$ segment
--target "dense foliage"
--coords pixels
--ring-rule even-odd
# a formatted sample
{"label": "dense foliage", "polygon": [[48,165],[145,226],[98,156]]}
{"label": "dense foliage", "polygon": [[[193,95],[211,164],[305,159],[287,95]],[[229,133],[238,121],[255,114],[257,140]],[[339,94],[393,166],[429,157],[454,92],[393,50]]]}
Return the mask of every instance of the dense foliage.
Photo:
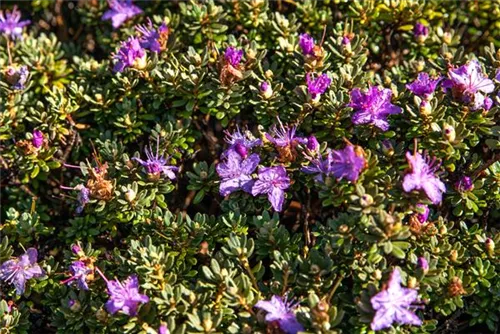
{"label": "dense foliage", "polygon": [[500,327],[500,238],[500,49],[500,1],[329,0],[171,1],[61,1],[37,0],[30,2],[2,2],[0,57],[0,160],[1,176],[0,311],[1,333],[205,333],[366,333],[375,330],[403,333],[497,332]]}

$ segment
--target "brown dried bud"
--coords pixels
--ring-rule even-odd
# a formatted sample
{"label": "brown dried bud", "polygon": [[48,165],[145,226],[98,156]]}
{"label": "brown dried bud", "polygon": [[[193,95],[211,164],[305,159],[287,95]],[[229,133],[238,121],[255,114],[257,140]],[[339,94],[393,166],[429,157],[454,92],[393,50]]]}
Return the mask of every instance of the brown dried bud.
{"label": "brown dried bud", "polygon": [[454,276],[448,286],[448,294],[452,297],[458,296],[460,295],[464,295],[466,292],[463,287],[462,282],[462,280],[458,277]]}

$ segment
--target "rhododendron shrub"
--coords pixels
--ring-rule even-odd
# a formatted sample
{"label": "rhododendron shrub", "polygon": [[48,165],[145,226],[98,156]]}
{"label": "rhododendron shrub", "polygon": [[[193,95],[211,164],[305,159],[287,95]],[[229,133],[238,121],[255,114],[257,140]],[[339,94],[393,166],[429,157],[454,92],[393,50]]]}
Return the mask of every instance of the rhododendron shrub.
{"label": "rhododendron shrub", "polygon": [[494,333],[500,331],[500,93],[500,32],[495,25],[500,19],[500,3],[493,1],[380,0],[186,1],[91,0],[87,1],[2,1],[0,7],[0,333],[376,333]]}

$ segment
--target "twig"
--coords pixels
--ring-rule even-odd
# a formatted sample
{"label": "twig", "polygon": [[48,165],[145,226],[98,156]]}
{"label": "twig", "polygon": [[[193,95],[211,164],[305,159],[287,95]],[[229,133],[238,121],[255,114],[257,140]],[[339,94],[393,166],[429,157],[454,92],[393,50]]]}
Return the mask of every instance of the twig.
{"label": "twig", "polygon": [[343,275],[342,273],[338,275],[334,284],[331,290],[328,295],[328,302],[330,303],[336,291],[344,277],[344,273]]}

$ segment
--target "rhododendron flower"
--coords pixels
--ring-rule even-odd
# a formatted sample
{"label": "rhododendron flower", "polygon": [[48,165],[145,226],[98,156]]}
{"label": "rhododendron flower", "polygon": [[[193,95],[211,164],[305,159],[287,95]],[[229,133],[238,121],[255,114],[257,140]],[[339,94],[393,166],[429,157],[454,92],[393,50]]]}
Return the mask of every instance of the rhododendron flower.
{"label": "rhododendron flower", "polygon": [[117,28],[123,24],[127,20],[143,12],[139,7],[133,5],[131,0],[108,0],[108,2],[110,9],[103,14],[102,20],[110,20],[111,18],[113,28]]}
{"label": "rhododendron flower", "polygon": [[425,158],[419,153],[412,154],[411,152],[407,152],[406,157],[410,167],[410,171],[404,176],[403,186],[404,192],[410,192],[414,190],[423,190],[429,199],[434,204],[439,204],[442,199],[442,194],[447,190],[444,184],[435,174],[436,170],[440,167],[440,164],[436,162],[436,158],[430,159],[426,156]]}
{"label": "rhododendron flower", "polygon": [[145,67],[146,63],[146,54],[140,43],[139,39],[134,37],[130,37],[127,41],[122,42],[120,48],[118,52],[114,57],[117,61],[114,67],[113,72],[123,72],[126,68],[130,67],[134,67],[140,69]]}
{"label": "rhododendron flower", "polygon": [[454,97],[472,105],[472,109],[475,110],[484,106],[485,102],[485,95],[494,91],[494,83],[483,73],[480,65],[477,60],[471,60],[470,62],[455,69],[449,70],[449,79],[442,85],[446,88],[451,88]]}
{"label": "rhododendron flower", "polygon": [[313,55],[314,53],[314,48],[315,44],[314,40],[309,34],[305,33],[300,35],[299,36],[299,47],[301,48],[303,56],[304,55]]}
{"label": "rhododendron flower", "polygon": [[15,39],[21,39],[22,37],[23,28],[32,22],[28,20],[21,21],[21,12],[17,8],[17,6],[14,6],[11,12],[7,11],[5,13],[0,9],[0,33],[5,34],[3,35],[9,36]]}
{"label": "rhododendron flower", "polygon": [[313,151],[318,151],[320,145],[317,139],[314,135],[312,135],[307,138],[307,144],[306,146],[308,150]]}
{"label": "rhododendron flower", "polygon": [[261,194],[267,194],[270,202],[274,210],[280,212],[282,209],[285,197],[285,190],[289,188],[290,184],[290,180],[286,172],[285,168],[281,166],[271,167],[260,168],[258,171],[258,179],[253,186],[251,192],[253,196]]}
{"label": "rhododendron flower", "polygon": [[371,305],[376,312],[371,324],[371,329],[376,331],[391,327],[393,323],[421,326],[422,322],[415,313],[410,310],[411,306],[418,298],[418,292],[414,289],[405,288],[401,286],[402,279],[399,270],[395,269],[392,273],[385,288],[371,298]]}
{"label": "rhododendron flower", "polygon": [[139,293],[139,283],[136,275],[132,275],[123,282],[116,280],[108,280],[107,282],[108,293],[110,297],[106,304],[106,308],[110,314],[114,314],[120,310],[125,314],[131,316],[136,315],[139,304],[145,303],[149,303],[149,297]]}
{"label": "rhododendron flower", "polygon": [[409,90],[414,94],[422,98],[427,100],[431,97],[435,90],[438,84],[442,79],[441,77],[434,79],[431,78],[428,73],[422,72],[418,74],[417,79],[410,84],[407,84],[406,87]]}
{"label": "rhododendron flower", "polygon": [[35,148],[39,148],[42,146],[44,139],[43,133],[42,132],[38,130],[34,130],[32,134],[33,135],[32,142],[32,143]]}
{"label": "rhododendron flower", "polygon": [[322,74],[315,78],[312,78],[311,74],[309,72],[306,76],[306,80],[308,89],[308,92],[313,100],[317,100],[320,96],[322,94],[327,90],[331,83],[331,79],[329,78],[327,74]]}
{"label": "rhododendron flower", "polygon": [[340,180],[344,178],[352,182],[356,182],[361,172],[366,166],[366,160],[363,151],[358,147],[353,146],[355,145],[348,144],[344,149],[340,150],[333,150],[331,153],[331,164],[330,168],[331,174]]}
{"label": "rhododendron flower", "polygon": [[6,81],[13,86],[10,87],[14,90],[22,90],[26,88],[26,84],[28,80],[29,72],[27,66],[23,66],[19,67],[10,66],[4,71]]}
{"label": "rhododendron flower", "polygon": [[63,284],[69,284],[75,281],[77,282],[77,287],[82,290],[88,290],[87,277],[93,271],[86,266],[84,262],[80,261],[75,261],[70,265],[69,270],[71,274],[71,277],[61,282]]}
{"label": "rhododendron flower", "polygon": [[230,150],[234,150],[244,158],[246,158],[248,154],[248,151],[254,147],[259,146],[263,143],[261,139],[250,139],[245,132],[245,134],[241,132],[238,127],[232,134],[226,131],[225,133],[226,135],[225,140],[230,146],[222,156],[224,157]]}
{"label": "rhododendron flower", "polygon": [[38,251],[34,248],[29,248],[26,253],[15,259],[5,261],[0,267],[0,280],[14,285],[16,289],[16,293],[20,295],[24,294],[26,281],[32,278],[37,278],[43,276],[44,273],[37,263]]}
{"label": "rhododendron flower", "polygon": [[302,168],[302,171],[308,174],[318,174],[313,178],[319,182],[324,182],[324,176],[330,176],[332,171],[331,169],[333,157],[332,151],[328,150],[327,156],[324,158],[320,156],[313,160],[312,159],[310,165]]}
{"label": "rhododendron flower", "polygon": [[288,302],[281,297],[276,295],[272,296],[270,301],[260,301],[255,304],[255,307],[265,310],[267,313],[265,318],[266,322],[272,322],[276,321],[279,325],[280,329],[285,333],[290,334],[296,334],[297,332],[304,331],[303,327],[298,321],[295,316],[294,311],[297,305],[290,302]]}
{"label": "rhododendron flower", "polygon": [[147,25],[140,25],[136,26],[136,30],[141,34],[139,39],[141,47],[157,53],[161,51],[166,41],[166,37],[168,34],[168,28],[166,24],[162,23],[158,29],[154,28],[154,27],[150,19],[148,17],[147,21]]}
{"label": "rhododendron flower", "polygon": [[225,157],[225,161],[220,163],[216,166],[217,174],[221,177],[220,192],[221,196],[226,196],[236,191],[241,189],[251,194],[251,191],[254,181],[251,175],[255,170],[260,161],[260,157],[256,154],[252,154],[246,158],[244,158],[234,150],[229,150]]}
{"label": "rhododendron flower", "polygon": [[273,144],[278,147],[289,147],[293,148],[299,144],[307,144],[307,139],[305,138],[296,136],[296,126],[288,127],[290,126],[284,126],[278,118],[279,125],[279,129],[275,124],[271,129],[270,134],[266,133],[265,135],[267,140],[268,140]]}
{"label": "rhododendron flower", "polygon": [[474,185],[471,178],[467,176],[462,176],[455,184],[455,188],[460,192],[465,192],[473,190],[474,186]]}
{"label": "rhododendron flower", "polygon": [[387,120],[387,117],[392,114],[398,114],[402,112],[401,108],[392,104],[391,103],[392,91],[388,89],[371,86],[367,92],[363,92],[358,88],[353,89],[350,94],[351,100],[348,106],[353,108],[356,112],[352,117],[352,122],[357,125],[362,124],[372,124],[386,132],[389,128],[389,124]]}
{"label": "rhododendron flower", "polygon": [[151,146],[149,147],[149,151],[146,147],[145,152],[147,159],[146,161],[136,157],[131,158],[138,162],[143,166],[150,177],[155,178],[159,178],[162,172],[166,176],[171,180],[177,179],[175,174],[179,169],[178,167],[167,165],[168,157],[166,158],[162,155],[159,154],[159,136],[157,140],[156,154],[154,156]]}
{"label": "rhododendron flower", "polygon": [[225,61],[234,67],[236,67],[240,64],[243,54],[243,50],[239,50],[231,46],[229,46],[226,50],[224,54],[224,57]]}

